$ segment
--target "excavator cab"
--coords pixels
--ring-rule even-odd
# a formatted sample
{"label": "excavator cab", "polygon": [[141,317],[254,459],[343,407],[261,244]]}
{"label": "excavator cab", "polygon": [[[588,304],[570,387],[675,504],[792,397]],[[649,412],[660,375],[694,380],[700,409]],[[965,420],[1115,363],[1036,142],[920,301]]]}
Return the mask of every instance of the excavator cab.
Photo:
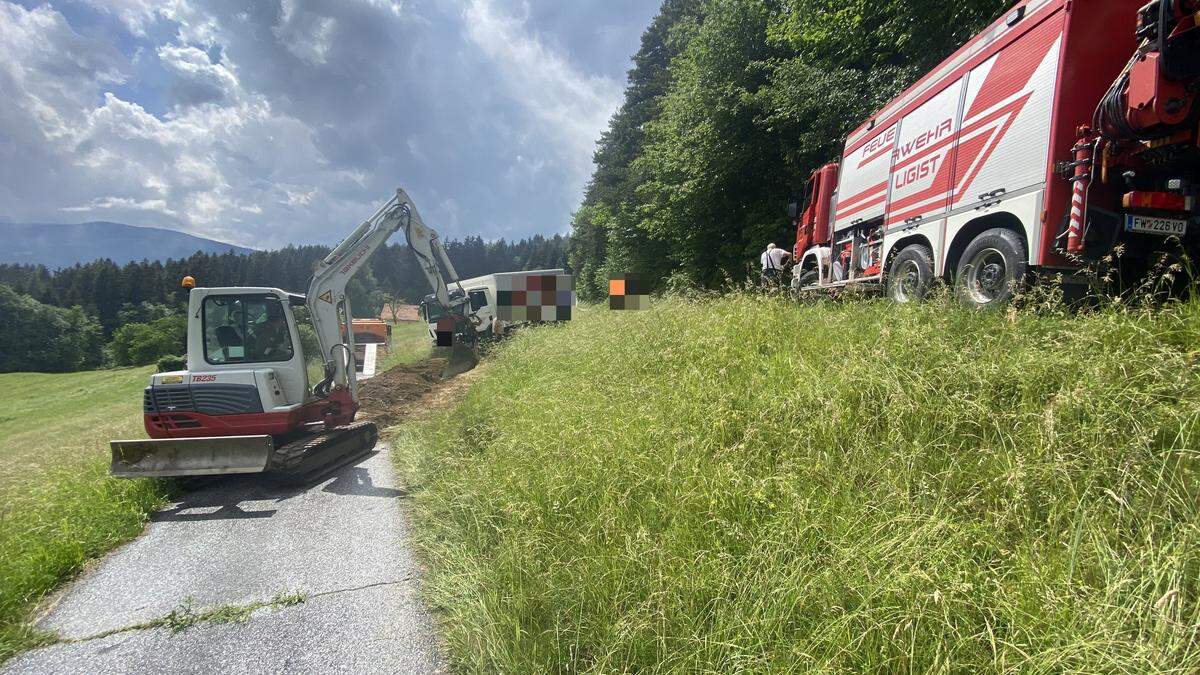
{"label": "excavator cab", "polygon": [[[310,470],[319,465],[320,453],[310,453],[291,447],[296,441],[335,440],[345,447],[348,435],[360,435],[360,445],[374,442],[374,428],[364,428],[344,434],[331,432],[352,427],[357,405],[350,393],[350,383],[335,379],[332,368],[327,368],[328,378],[311,389],[292,305],[304,303],[306,298],[277,289],[257,288],[193,288],[190,293],[187,370],[155,374],[143,397],[145,428],[151,440],[112,441],[112,474],[120,477],[178,476]],[[353,372],[353,361],[347,362],[341,372]],[[352,354],[348,348],[331,350],[336,354]]]}

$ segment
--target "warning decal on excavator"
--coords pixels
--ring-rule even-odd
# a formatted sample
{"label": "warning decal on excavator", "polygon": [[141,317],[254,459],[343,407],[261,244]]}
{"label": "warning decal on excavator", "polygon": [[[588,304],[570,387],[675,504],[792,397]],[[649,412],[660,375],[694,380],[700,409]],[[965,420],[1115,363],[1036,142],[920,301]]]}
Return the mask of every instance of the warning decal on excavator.
{"label": "warning decal on excavator", "polygon": [[328,290],[319,296],[320,299],[328,303],[332,304],[332,290]]}

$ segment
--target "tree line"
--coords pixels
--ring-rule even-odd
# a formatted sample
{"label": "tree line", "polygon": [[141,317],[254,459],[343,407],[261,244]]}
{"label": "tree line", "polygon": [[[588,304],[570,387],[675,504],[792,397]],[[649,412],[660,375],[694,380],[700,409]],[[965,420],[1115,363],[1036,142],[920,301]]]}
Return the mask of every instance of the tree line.
{"label": "tree line", "polygon": [[[106,259],[52,271],[39,265],[0,264],[0,372],[33,371],[62,372],[107,366],[140,365],[183,353],[187,292],[180,284],[185,275],[194,277],[200,286],[219,287],[229,286],[274,287],[300,293],[305,292],[316,264],[332,249],[311,244],[243,255],[199,253],[182,260],[132,262],[121,267]],[[567,267],[568,237],[539,235],[514,242],[471,237],[443,242],[460,278],[470,278],[495,272]],[[396,243],[380,249],[347,287],[355,317],[375,317],[388,302],[415,303],[431,291],[408,246]]]}
{"label": "tree line", "polygon": [[712,287],[744,276],[769,241],[789,249],[793,237],[785,207],[815,168],[838,157],[846,135],[1002,13],[1011,0],[666,0],[642,38],[630,72],[624,102],[611,119],[595,154],[595,169],[582,204],[573,219],[570,257],[581,298],[603,298],[610,274],[637,273],[658,290],[671,285]]}

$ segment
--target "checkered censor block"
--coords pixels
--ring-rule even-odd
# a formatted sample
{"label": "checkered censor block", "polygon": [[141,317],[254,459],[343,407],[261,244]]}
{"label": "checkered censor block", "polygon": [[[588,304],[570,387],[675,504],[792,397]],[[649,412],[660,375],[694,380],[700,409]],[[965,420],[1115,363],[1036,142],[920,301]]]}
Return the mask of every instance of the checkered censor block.
{"label": "checkered censor block", "polygon": [[609,306],[611,310],[637,310],[648,309],[650,297],[648,293],[648,288],[644,281],[636,275],[626,274],[609,277]]}
{"label": "checkered censor block", "polygon": [[497,316],[502,322],[549,322],[570,320],[576,300],[572,275],[536,275],[532,276],[502,277],[498,278],[497,296]]}
{"label": "checkered censor block", "polygon": [[455,323],[452,318],[443,318],[436,321],[436,337],[435,344],[439,347],[453,347],[453,338]]}

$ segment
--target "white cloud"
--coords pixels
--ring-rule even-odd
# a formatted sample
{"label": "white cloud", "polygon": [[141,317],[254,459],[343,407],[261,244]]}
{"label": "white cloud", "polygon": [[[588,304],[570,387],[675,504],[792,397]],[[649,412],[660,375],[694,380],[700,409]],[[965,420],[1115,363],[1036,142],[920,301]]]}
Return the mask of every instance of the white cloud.
{"label": "white cloud", "polygon": [[[0,81],[8,98],[0,110],[0,138],[11,136],[16,142],[0,142],[0,202],[7,211],[1,217],[32,219],[47,217],[47,207],[60,212],[174,227],[239,243],[279,245],[298,238],[311,239],[313,220],[346,219],[347,212],[362,213],[368,205],[338,198],[314,204],[315,189],[299,192],[281,186],[362,184],[362,175],[331,167],[316,146],[309,126],[279,111],[264,96],[244,89],[238,81],[236,65],[224,59],[216,64],[198,47],[174,43],[157,46],[158,58],[171,77],[175,106],[161,118],[107,89],[123,81],[128,63],[101,41],[76,34],[59,12],[45,6],[30,10],[0,2]],[[263,220],[292,224],[296,214],[272,211],[267,207],[280,204],[310,210],[297,229],[280,228],[267,231],[248,226]],[[50,182],[38,176],[55,176]]]}
{"label": "white cloud", "polygon": [[213,63],[206,52],[196,47],[170,44],[158,47],[157,54],[164,67],[176,77],[171,89],[181,105],[190,105],[220,102],[237,97],[239,89],[237,77],[227,65],[222,63]]}
{"label": "white cloud", "polygon": [[549,137],[545,139],[558,147],[560,157],[573,176],[572,190],[579,191],[591,172],[594,147],[609,119],[622,100],[622,85],[609,78],[585,74],[573,66],[565,56],[550,48],[524,27],[526,19],[507,16],[497,10],[491,0],[471,0],[464,11],[464,23],[471,41],[493,60],[512,98],[541,123],[540,127]]}
{"label": "white cloud", "polygon": [[282,0],[280,20],[273,28],[273,32],[280,41],[293,55],[311,65],[325,64],[333,44],[337,22],[333,17],[325,16],[299,7],[297,0]]}
{"label": "white cloud", "polygon": [[170,213],[164,200],[135,200],[122,197],[109,196],[93,199],[88,205],[59,208],[65,212],[90,212],[113,209],[150,211],[162,213]]}
{"label": "white cloud", "polygon": [[136,35],[144,35],[146,24],[154,18],[168,3],[155,0],[92,0],[91,4],[104,11],[120,19],[131,32]]}
{"label": "white cloud", "polygon": [[[401,184],[423,204],[423,215],[446,236],[510,236],[562,230],[583,191],[594,145],[622,94],[616,80],[593,75],[565,52],[573,40],[540,33],[527,3],[503,10],[498,0],[280,0],[280,4],[195,0],[80,0],[102,11],[85,32],[72,29],[73,7],[59,11],[51,3],[31,9],[0,1],[0,219],[53,220],[59,214],[170,227],[256,247],[311,241],[334,242]],[[598,24],[583,22],[579,29],[590,36]]]}

